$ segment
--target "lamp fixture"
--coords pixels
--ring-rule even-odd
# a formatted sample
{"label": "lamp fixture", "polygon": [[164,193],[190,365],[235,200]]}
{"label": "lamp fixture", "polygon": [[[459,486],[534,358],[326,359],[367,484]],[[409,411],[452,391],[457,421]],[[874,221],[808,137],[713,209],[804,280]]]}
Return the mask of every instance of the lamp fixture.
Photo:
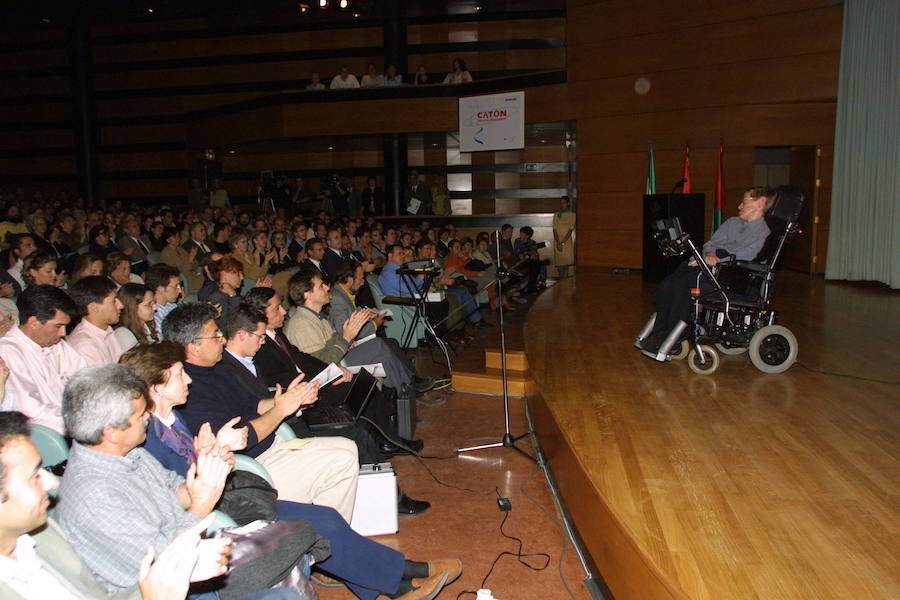
{"label": "lamp fixture", "polygon": [[349,0],[340,0],[340,1],[339,5],[341,9],[347,9],[349,6]]}

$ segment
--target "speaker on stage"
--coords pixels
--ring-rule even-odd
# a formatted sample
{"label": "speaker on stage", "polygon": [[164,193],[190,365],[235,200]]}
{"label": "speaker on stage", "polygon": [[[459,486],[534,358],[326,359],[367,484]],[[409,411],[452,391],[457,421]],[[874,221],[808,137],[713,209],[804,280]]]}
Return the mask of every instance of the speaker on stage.
{"label": "speaker on stage", "polygon": [[705,195],[701,193],[693,194],[679,194],[673,193],[644,195],[643,228],[643,250],[642,273],[644,281],[658,282],[674,270],[686,258],[685,256],[664,258],[655,240],[652,236],[650,225],[652,221],[660,219],[678,217],[683,231],[690,234],[692,240],[699,246],[705,241]]}

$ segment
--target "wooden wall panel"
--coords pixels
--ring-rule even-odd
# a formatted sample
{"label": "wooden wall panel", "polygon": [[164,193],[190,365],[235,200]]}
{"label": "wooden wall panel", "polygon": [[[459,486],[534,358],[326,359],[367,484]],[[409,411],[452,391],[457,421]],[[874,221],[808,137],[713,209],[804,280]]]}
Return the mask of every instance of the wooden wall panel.
{"label": "wooden wall panel", "polygon": [[0,175],[7,176],[13,174],[20,175],[55,174],[75,174],[75,167],[74,156],[53,156],[51,157],[30,157],[0,158]]}
{"label": "wooden wall panel", "polygon": [[27,95],[32,95],[66,93],[69,89],[70,80],[68,76],[42,76],[40,77],[26,77],[12,78],[4,80],[0,86],[0,97],[9,98]]}
{"label": "wooden wall panel", "polygon": [[312,152],[292,153],[280,152],[268,154],[241,154],[223,159],[223,168],[225,172],[259,172],[264,170],[291,171],[310,169],[369,168],[377,168],[381,166],[382,160],[382,153],[377,151],[361,152],[353,152],[329,151],[325,150],[321,152]]}
{"label": "wooden wall panel", "polygon": [[543,49],[526,49],[478,52],[456,52],[441,54],[410,54],[408,60],[410,71],[422,63],[429,72],[445,72],[450,70],[453,59],[459,57],[465,60],[470,71],[520,69],[548,70],[564,68],[566,64],[566,48],[545,48]]}
{"label": "wooden wall panel", "polygon": [[561,38],[566,36],[565,18],[538,19],[460,23],[453,23],[409,25],[407,29],[407,39],[409,44],[422,44],[498,40],[540,38]]}
{"label": "wooden wall panel", "polygon": [[[39,50],[27,50],[4,52],[0,52],[0,64],[2,64],[4,69],[14,69],[51,67],[55,67],[68,64],[68,56],[65,48],[44,48]],[[5,37],[7,32],[3,32]]]}
{"label": "wooden wall panel", "polygon": [[[627,0],[569,1],[567,27],[569,71],[568,101],[578,120],[579,262],[583,264],[641,266],[641,198],[645,186],[648,143],[655,144],[657,192],[667,192],[680,177],[683,146],[691,145],[693,191],[707,193],[707,220],[712,210],[718,140],[725,139],[726,215],[733,214],[744,187],[752,184],[755,146],[833,145],[836,94],[841,28],[841,9],[825,0],[761,0],[756,2],[689,0],[677,3],[655,0],[634,3]],[[642,75],[651,81],[649,94],[635,94],[633,81]],[[822,188],[830,188],[830,169],[821,169]]]}
{"label": "wooden wall panel", "polygon": [[[676,70],[682,72],[693,67],[838,51],[840,47],[841,23],[840,13],[827,6],[804,11],[776,14],[754,19],[724,22],[714,27],[704,28],[701,36],[689,28],[677,36],[668,31],[610,39],[594,38],[580,46],[578,54],[569,57],[568,71],[572,80],[587,80],[630,75],[641,73],[651,76],[659,71]],[[798,22],[817,35],[796,35]],[[579,29],[578,23],[573,23],[572,28]],[[768,85],[760,81],[763,88]]]}
{"label": "wooden wall panel", "polygon": [[72,131],[67,129],[48,129],[44,130],[23,132],[0,132],[0,148],[7,150],[14,150],[24,148],[28,148],[63,147],[67,146],[71,147],[74,143]]}
{"label": "wooden wall panel", "polygon": [[104,153],[99,156],[99,164],[101,172],[120,171],[155,170],[174,170],[192,168],[193,161],[185,150],[159,152]]}
{"label": "wooden wall panel", "polygon": [[71,109],[68,103],[59,102],[59,103],[26,104],[14,105],[9,105],[0,109],[0,123],[17,123],[43,121],[59,121],[66,120],[71,118]]}
{"label": "wooden wall panel", "polygon": [[123,62],[217,56],[259,53],[299,51],[317,49],[381,46],[384,40],[381,27],[278,33],[258,35],[224,36],[220,37],[103,45],[96,46],[94,56],[96,64]]}
{"label": "wooden wall panel", "polygon": [[102,181],[102,193],[104,197],[115,197],[119,198],[155,196],[187,196],[188,178],[174,178],[172,179],[148,179],[126,180],[112,180],[106,179]]}
{"label": "wooden wall panel", "polygon": [[185,141],[185,135],[184,126],[180,124],[162,125],[109,126],[100,128],[99,137],[99,144],[104,145],[132,144],[139,143],[168,142]]}
{"label": "wooden wall panel", "polygon": [[[629,0],[570,0],[567,4],[567,39],[570,47],[588,44],[600,39],[615,39],[657,32],[669,32],[678,36],[689,34],[700,36],[709,35],[710,30],[724,23],[742,20],[752,21],[769,15],[793,13],[801,14],[805,10],[833,6],[832,0],[757,0],[753,2],[696,0],[682,0],[678,2],[663,0],[647,0],[640,2]],[[760,32],[764,37],[765,29],[761,27]],[[797,29],[805,30],[801,23]]]}

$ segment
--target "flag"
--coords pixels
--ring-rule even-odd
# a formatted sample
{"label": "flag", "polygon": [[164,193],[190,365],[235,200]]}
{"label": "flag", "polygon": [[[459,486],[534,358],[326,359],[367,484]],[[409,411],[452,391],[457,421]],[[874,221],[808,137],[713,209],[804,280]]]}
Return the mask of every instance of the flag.
{"label": "flag", "polygon": [[656,189],[655,164],[654,159],[654,148],[652,143],[650,143],[648,151],[648,168],[645,194],[656,194]]}
{"label": "flag", "polygon": [[714,231],[721,225],[723,215],[725,191],[723,173],[724,140],[720,140],[717,163],[715,189],[715,201],[712,224],[712,231]]}
{"label": "flag", "polygon": [[689,146],[686,144],[684,152],[682,177],[684,181],[682,188],[682,192],[686,194],[691,193],[690,161],[690,153]]}

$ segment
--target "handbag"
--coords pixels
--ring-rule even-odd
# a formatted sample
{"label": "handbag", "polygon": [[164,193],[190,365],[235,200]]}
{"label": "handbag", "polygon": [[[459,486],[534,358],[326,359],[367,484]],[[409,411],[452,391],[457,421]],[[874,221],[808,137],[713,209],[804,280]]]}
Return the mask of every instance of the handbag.
{"label": "handbag", "polygon": [[245,525],[253,521],[260,520],[272,521],[276,519],[277,510],[276,506],[277,492],[265,479],[248,471],[236,470],[230,473],[221,497],[215,508],[227,514],[239,525]]}
{"label": "handbag", "polygon": [[219,529],[213,537],[228,537],[232,539],[231,559],[226,574],[225,586],[216,590],[221,600],[238,600],[249,594],[276,587],[287,587],[296,593],[304,600],[318,600],[318,595],[309,580],[309,568],[313,562],[320,562],[330,556],[330,542],[319,536],[308,521],[301,520],[289,521],[266,521],[260,520],[241,527]]}

